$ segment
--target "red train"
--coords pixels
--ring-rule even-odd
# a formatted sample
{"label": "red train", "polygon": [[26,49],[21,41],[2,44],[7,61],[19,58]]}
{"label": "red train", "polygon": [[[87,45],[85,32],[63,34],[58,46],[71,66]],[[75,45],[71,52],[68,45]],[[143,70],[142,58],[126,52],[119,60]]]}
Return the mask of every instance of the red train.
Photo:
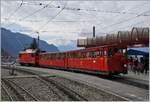
{"label": "red train", "polygon": [[96,73],[101,73],[109,75],[119,74],[122,73],[126,74],[127,72],[127,47],[125,46],[118,46],[114,45],[112,46],[103,46],[90,48],[86,48],[84,49],[71,51],[63,52],[59,52],[43,53],[39,53],[36,51],[30,51],[20,52],[19,55],[19,63],[22,65],[36,65],[44,67],[49,67],[60,68],[70,70],[68,69],[75,70]]}

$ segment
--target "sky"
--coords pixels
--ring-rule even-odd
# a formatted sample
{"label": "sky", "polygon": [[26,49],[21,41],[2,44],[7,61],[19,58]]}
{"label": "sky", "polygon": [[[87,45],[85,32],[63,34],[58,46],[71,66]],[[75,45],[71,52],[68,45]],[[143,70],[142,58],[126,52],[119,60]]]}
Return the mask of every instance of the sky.
{"label": "sky", "polygon": [[14,32],[18,32],[26,34],[32,37],[37,37],[37,33],[39,31],[40,39],[44,40],[50,44],[54,44],[61,50],[65,50],[76,49],[76,39],[81,38],[92,37],[92,27],[95,26],[96,28],[96,36],[105,35],[111,33],[116,33],[120,30],[130,30],[134,27],[150,27],[150,1],[94,1],[80,1],[74,0],[70,1],[64,0],[56,0],[58,1],[52,0],[31,0],[33,1],[27,0],[1,0],[1,26]]}

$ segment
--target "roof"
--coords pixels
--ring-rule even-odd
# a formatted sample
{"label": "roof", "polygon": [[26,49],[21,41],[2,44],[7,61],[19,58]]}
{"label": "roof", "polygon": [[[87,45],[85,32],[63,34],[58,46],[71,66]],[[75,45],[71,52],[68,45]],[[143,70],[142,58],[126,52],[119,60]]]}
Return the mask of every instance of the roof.
{"label": "roof", "polygon": [[27,49],[24,51],[19,52],[22,53],[35,53],[37,51],[32,49]]}
{"label": "roof", "polygon": [[132,49],[129,49],[128,51],[128,55],[148,55],[150,53],[145,52]]}
{"label": "roof", "polygon": [[80,49],[67,51],[61,52],[51,52],[41,53],[44,54],[50,54],[63,53],[72,53],[79,52],[92,51],[99,50],[97,49],[102,48],[109,47],[107,48],[111,47],[115,47],[113,48],[118,47],[122,48],[120,47],[125,48],[127,46],[119,46],[115,44],[113,45],[108,45],[102,46],[92,47]]}

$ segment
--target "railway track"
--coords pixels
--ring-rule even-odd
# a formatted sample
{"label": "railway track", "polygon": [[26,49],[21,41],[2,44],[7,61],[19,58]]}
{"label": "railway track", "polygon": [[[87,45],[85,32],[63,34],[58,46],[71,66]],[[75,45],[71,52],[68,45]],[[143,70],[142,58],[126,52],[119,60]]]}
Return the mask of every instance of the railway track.
{"label": "railway track", "polygon": [[[71,99],[69,100],[76,101],[81,101],[79,100],[84,101],[88,101],[88,100],[79,94],[75,92],[75,91],[68,88],[64,85],[61,84],[54,80],[50,79],[46,77],[41,76],[39,73],[37,73],[30,71],[24,70],[20,69],[22,70],[16,70],[19,71],[23,72],[21,71],[34,75],[32,74],[37,75],[36,79],[40,80],[42,82],[50,88],[51,91],[52,89],[53,93],[54,93],[60,98],[58,99],[62,99],[63,101],[64,97],[62,97],[62,95],[57,91],[56,93],[56,89],[55,89],[52,87],[49,86],[54,86],[58,89],[60,90],[58,91],[63,91],[63,93],[64,93]],[[25,91],[25,89],[23,87],[19,86],[15,83],[12,81],[11,82],[11,83],[16,85],[21,88],[21,89]],[[6,82],[4,83],[8,83],[10,86],[10,81],[9,83],[6,79],[2,79]],[[25,100],[24,97],[20,97],[24,99],[22,100]],[[15,92],[18,94],[19,94],[19,92]],[[31,97],[31,94],[30,95]]]}
{"label": "railway track", "polygon": [[[10,87],[12,91],[16,94],[17,98],[17,100],[22,101],[34,101],[32,100],[37,101],[39,100],[34,96],[32,95],[33,94],[29,92],[29,91],[17,84],[13,81],[6,79],[2,79],[3,82]],[[12,96],[10,100],[13,100]]]}
{"label": "railway track", "polygon": [[69,96],[69,98],[70,98],[75,101],[89,101],[81,95],[76,92],[73,90],[60,83],[59,83],[56,81],[55,80],[44,77],[38,76],[45,81],[50,83],[57,87],[60,91],[61,90]]}
{"label": "railway track", "polygon": [[13,101],[13,98],[7,89],[4,85],[3,83],[1,86],[1,89],[5,92],[6,96],[4,97],[8,97],[9,101]]}
{"label": "railway track", "polygon": [[[88,98],[87,98],[76,91],[73,91],[75,90],[68,87],[66,86],[68,85],[62,84],[62,83],[55,80],[51,78],[48,78],[48,76],[44,77],[46,76],[41,76],[43,75],[38,72],[37,74],[35,71],[21,68],[22,69],[16,68],[15,69],[15,70],[20,71],[25,73],[29,73],[33,75],[34,75],[38,76],[36,78],[38,79],[46,85],[48,86],[52,86],[48,88],[54,92],[52,93],[54,93],[60,98],[58,99],[65,100],[63,96],[59,93],[57,92],[59,91],[55,91],[57,90],[55,89],[60,90],[68,96],[69,100],[76,101],[88,101]],[[114,93],[113,95],[113,92],[111,92],[108,94],[111,94],[116,97],[119,97],[121,101],[122,100],[131,100],[127,98],[122,96],[117,95]],[[107,91],[105,92],[103,89],[104,93],[106,93],[107,93]],[[56,88],[56,89],[52,87],[55,86]],[[53,77],[55,77],[54,75]]]}

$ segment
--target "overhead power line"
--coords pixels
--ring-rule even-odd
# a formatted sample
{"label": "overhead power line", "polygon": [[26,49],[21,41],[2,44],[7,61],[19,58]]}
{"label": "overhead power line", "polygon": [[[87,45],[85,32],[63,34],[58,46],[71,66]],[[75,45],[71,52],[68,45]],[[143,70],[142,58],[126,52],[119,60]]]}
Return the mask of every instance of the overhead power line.
{"label": "overhead power line", "polygon": [[24,17],[19,20],[23,20],[27,18],[32,16],[37,13],[48,7],[53,1],[51,1],[51,2],[47,4],[41,8],[35,11]]}
{"label": "overhead power line", "polygon": [[112,30],[107,33],[113,33],[114,32],[119,30],[117,29],[125,29],[131,27],[129,28],[134,27],[140,24],[144,23],[144,21],[140,21],[142,22],[138,22],[132,25],[129,25],[115,29]]}
{"label": "overhead power line", "polygon": [[9,15],[8,20],[21,8],[23,4],[23,0],[22,0],[19,6],[19,7],[16,8],[14,12],[13,12]]}
{"label": "overhead power line", "polygon": [[[96,9],[92,9],[80,8],[79,8],[68,7],[64,8],[64,10],[68,10],[79,11],[84,11],[97,12],[105,13],[110,14],[124,14],[137,15],[137,13],[130,12],[122,11],[124,12],[120,11],[109,11]],[[63,7],[59,5],[55,6],[57,5],[54,5],[50,6],[46,6],[49,8],[63,8]],[[36,5],[40,5],[41,6],[46,5],[42,3],[38,3],[40,4],[34,4]],[[146,14],[144,14],[142,15],[140,16],[150,16],[150,15]]]}
{"label": "overhead power line", "polygon": [[119,24],[129,21],[135,18],[137,18],[146,13],[150,12],[150,10],[143,12],[133,17],[123,20],[113,24],[103,27],[102,28],[102,29],[112,27]]}
{"label": "overhead power line", "polygon": [[62,9],[53,17],[49,19],[46,23],[39,28],[39,30],[43,29],[46,25],[54,19],[63,11],[67,4],[67,1],[66,3]]}

